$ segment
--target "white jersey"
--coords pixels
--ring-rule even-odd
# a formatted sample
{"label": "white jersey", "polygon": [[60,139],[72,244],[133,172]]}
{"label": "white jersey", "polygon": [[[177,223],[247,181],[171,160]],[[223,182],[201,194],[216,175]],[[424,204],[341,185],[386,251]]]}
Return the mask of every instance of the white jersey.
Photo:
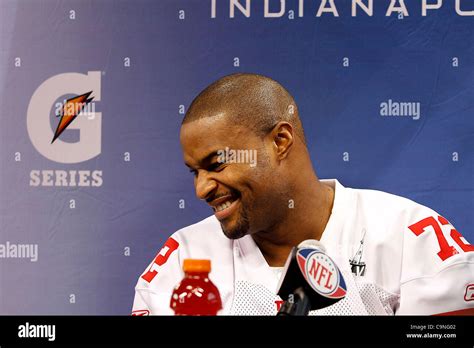
{"label": "white jersey", "polygon": [[[325,247],[327,253],[338,265],[346,282],[347,294],[344,299],[329,307],[309,313],[313,315],[400,315],[408,314],[431,315],[451,312],[469,314],[474,314],[474,249],[448,221],[431,209],[404,198],[379,191],[345,188],[336,180],[321,180],[335,188],[335,198],[330,218],[320,240]],[[224,309],[219,314],[230,315],[275,315],[282,301],[276,294],[281,270],[270,268],[252,237],[248,235],[236,240],[226,238],[217,219],[212,216],[193,225],[183,228],[172,235],[153,261],[138,280],[133,307],[133,315],[173,315],[169,305],[173,288],[183,279],[182,263],[185,258],[210,259],[212,263],[211,279],[220,291]]]}

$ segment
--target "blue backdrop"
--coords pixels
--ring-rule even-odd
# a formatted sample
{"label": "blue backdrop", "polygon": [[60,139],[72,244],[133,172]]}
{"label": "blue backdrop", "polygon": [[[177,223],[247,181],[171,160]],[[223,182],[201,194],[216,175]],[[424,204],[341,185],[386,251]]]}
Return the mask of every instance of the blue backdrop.
{"label": "blue backdrop", "polygon": [[[407,12],[386,13],[391,1],[375,1],[372,17],[359,9],[353,17],[350,0],[336,0],[338,18],[330,11],[316,17],[321,0],[304,1],[304,16],[299,18],[298,0],[269,1],[269,10],[277,14],[285,4],[281,18],[264,17],[264,0],[251,1],[249,18],[236,7],[233,19],[229,13],[232,1],[217,1],[214,17],[211,0],[109,1],[0,1],[0,314],[129,314],[137,279],[170,233],[212,214],[207,206],[195,198],[192,176],[183,164],[178,137],[182,116],[195,95],[215,79],[234,72],[252,72],[267,75],[281,82],[296,97],[311,153],[319,178],[338,178],[344,186],[377,189],[401,195],[433,208],[451,221],[467,240],[473,242],[474,84],[474,17],[457,14],[452,0],[422,16],[421,1],[406,1]],[[89,121],[80,115],[55,143],[51,143],[51,134],[59,123],[54,106],[69,97],[92,91],[94,110]],[[474,1],[463,0],[463,11],[474,11]],[[405,116],[396,116],[395,105],[404,108]]]}

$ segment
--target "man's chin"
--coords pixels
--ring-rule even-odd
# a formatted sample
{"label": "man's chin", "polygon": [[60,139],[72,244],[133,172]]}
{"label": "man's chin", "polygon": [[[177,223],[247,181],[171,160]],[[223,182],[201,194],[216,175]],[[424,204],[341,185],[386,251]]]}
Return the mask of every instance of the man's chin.
{"label": "man's chin", "polygon": [[245,236],[246,234],[246,232],[240,231],[235,231],[231,230],[231,231],[223,229],[224,235],[229,239],[230,239],[234,240],[239,239]]}
{"label": "man's chin", "polygon": [[248,224],[242,223],[237,224],[237,226],[225,226],[222,222],[221,224],[221,228],[223,232],[226,237],[233,240],[242,238],[243,237],[248,233],[249,227],[248,229]]}
{"label": "man's chin", "polygon": [[233,240],[241,238],[248,234],[250,227],[249,218],[248,220],[248,215],[245,209],[241,209],[237,214],[231,214],[234,215],[220,222],[222,231],[226,237]]}

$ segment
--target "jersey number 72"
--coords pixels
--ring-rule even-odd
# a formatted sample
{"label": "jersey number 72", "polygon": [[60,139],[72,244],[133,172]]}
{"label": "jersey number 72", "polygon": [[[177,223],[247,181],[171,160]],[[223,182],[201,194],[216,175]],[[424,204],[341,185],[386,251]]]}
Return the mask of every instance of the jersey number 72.
{"label": "jersey number 72", "polygon": [[[441,216],[438,216],[438,221],[433,217],[430,216],[417,222],[408,227],[413,233],[417,236],[427,231],[426,227],[432,227],[437,238],[440,250],[437,254],[441,259],[443,261],[459,253],[453,246],[449,244],[443,233],[441,225],[451,225],[448,220]],[[468,243],[458,231],[453,227],[450,232],[450,236],[453,241],[465,252],[474,252],[474,246]]]}

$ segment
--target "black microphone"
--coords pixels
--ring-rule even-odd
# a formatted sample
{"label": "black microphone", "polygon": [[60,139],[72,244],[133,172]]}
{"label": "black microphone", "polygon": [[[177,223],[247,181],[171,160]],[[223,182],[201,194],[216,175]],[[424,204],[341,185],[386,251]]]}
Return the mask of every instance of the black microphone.
{"label": "black microphone", "polygon": [[308,315],[309,311],[324,308],[334,304],[346,296],[347,289],[346,284],[341,272],[334,261],[326,254],[324,246],[318,240],[307,240],[292,249],[284,267],[283,274],[280,280],[278,288],[278,295],[285,301],[277,314],[279,316],[304,316]]}

